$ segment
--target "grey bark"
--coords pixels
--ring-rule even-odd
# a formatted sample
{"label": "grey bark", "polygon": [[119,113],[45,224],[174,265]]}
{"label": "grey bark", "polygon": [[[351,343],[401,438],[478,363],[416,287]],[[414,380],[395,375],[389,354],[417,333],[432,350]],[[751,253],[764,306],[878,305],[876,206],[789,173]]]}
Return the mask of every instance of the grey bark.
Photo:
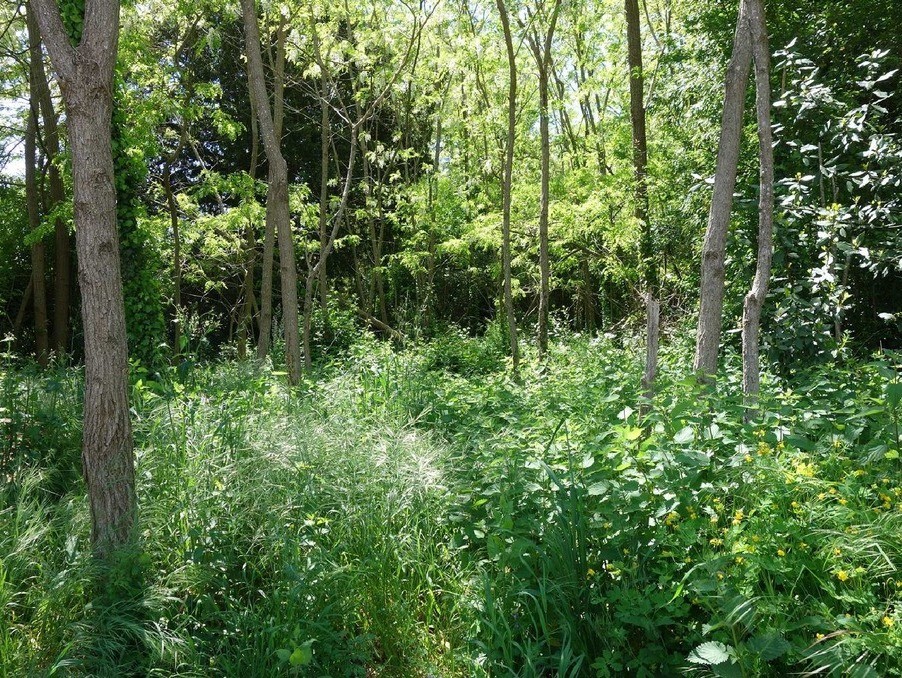
{"label": "grey bark", "polygon": [[55,0],[31,0],[62,92],[67,115],[72,164],[76,241],[84,334],[85,382],[83,446],[82,458],[92,520],[92,543],[98,555],[105,556],[132,538],[136,508],[132,435],[129,416],[127,348],[116,213],[116,197],[111,138],[112,92],[119,28],[119,3],[114,0],[90,0],[86,1],[82,42],[74,48],[69,41]]}
{"label": "grey bark", "polygon": [[[252,315],[253,304],[255,300],[254,279],[256,260],[256,249],[255,226],[253,221],[249,220],[247,225],[246,240],[246,253],[245,274],[242,286],[242,297],[243,301],[239,323],[237,351],[238,360],[246,360],[248,338],[252,333],[253,320]],[[252,181],[255,180],[259,154],[259,137],[256,119],[256,112],[251,101],[251,156],[249,168],[249,175]]]}
{"label": "grey bark", "polygon": [[327,265],[324,255],[328,241],[329,161],[329,149],[331,142],[330,118],[328,97],[329,85],[327,76],[324,71],[321,75],[320,105],[321,109],[321,162],[319,218],[320,258],[321,263],[318,282],[321,308],[328,325],[328,286]]}
{"label": "grey bark", "polygon": [[726,240],[736,180],[746,91],[751,60],[750,20],[747,1],[743,0],[740,6],[733,46],[733,52],[726,75],[724,106],[713,193],[701,262],[700,306],[694,370],[704,380],[713,379],[717,369],[722,323],[725,272],[724,267]]}
{"label": "grey bark", "polygon": [[[290,384],[295,385],[300,382],[301,363],[299,337],[297,278],[293,239],[288,204],[288,186],[287,165],[281,151],[282,90],[284,83],[277,68],[274,107],[271,109],[265,83],[259,30],[254,0],[241,0],[246,38],[246,47],[251,95],[255,101],[260,133],[269,166],[267,205],[267,227],[277,233],[279,253],[286,363]],[[284,35],[284,24],[280,24],[279,32],[280,54],[283,49]],[[261,338],[266,329],[265,324],[261,329]]]}
{"label": "grey bark", "polygon": [[[37,80],[42,76],[38,66],[43,60],[40,40],[32,14],[29,9],[28,16],[29,65],[29,109],[24,142],[25,150],[25,180],[27,209],[29,228],[33,237],[39,231],[41,224],[41,216],[38,181],[38,162],[37,145],[39,97]],[[43,238],[34,241],[31,246],[32,279],[33,287],[33,307],[35,338],[35,356],[40,366],[47,367],[49,360],[49,342],[46,285],[46,246]]]}
{"label": "grey bark", "polygon": [[644,77],[638,0],[625,0],[625,10],[627,21],[628,56],[630,91],[630,110],[632,133],[634,176],[634,215],[641,229],[640,242],[641,271],[646,295],[647,337],[646,365],[642,385],[646,409],[653,398],[658,357],[660,305],[658,301],[658,273],[654,259],[652,231],[650,216],[647,171],[648,157],[646,123],[646,112],[644,102]]}
{"label": "grey bark", "polygon": [[771,121],[770,58],[764,6],[761,0],[749,0],[751,36],[753,49],[756,89],[756,110],[759,146],[760,179],[758,248],[756,272],[751,289],[744,299],[742,335],[743,367],[743,388],[747,409],[747,416],[751,416],[756,406],[760,387],[759,337],[762,308],[767,294],[771,272],[773,244],[774,174],[773,139]]}
{"label": "grey bark", "polygon": [[513,370],[516,375],[519,367],[519,351],[516,321],[512,293],[511,248],[511,195],[514,149],[516,138],[516,120],[517,80],[516,57],[508,13],[504,0],[496,0],[496,5],[500,15],[506,46],[509,76],[508,109],[508,125],[502,183],[502,248],[503,294],[505,313],[507,318],[508,332]]}
{"label": "grey bark", "polygon": [[544,36],[540,39],[536,28],[537,18],[530,14],[531,26],[527,33],[527,38],[536,63],[539,78],[541,170],[540,209],[539,221],[540,287],[538,317],[538,355],[540,360],[544,358],[548,345],[549,300],[550,292],[549,223],[550,138],[549,129],[549,82],[552,63],[551,56],[552,44],[562,0],[553,0],[551,15]]}
{"label": "grey bark", "polygon": [[[41,46],[40,31],[34,11],[29,5],[27,9],[27,21],[29,36],[34,36],[34,45],[30,44],[31,82],[41,112],[43,149],[48,163],[48,177],[50,192],[50,210],[66,201],[64,184],[56,160],[60,152],[60,143],[57,119],[46,74]],[[71,246],[68,226],[63,218],[58,218],[54,225],[54,297],[51,347],[58,355],[64,353],[68,347],[71,288],[72,284],[71,257]]]}

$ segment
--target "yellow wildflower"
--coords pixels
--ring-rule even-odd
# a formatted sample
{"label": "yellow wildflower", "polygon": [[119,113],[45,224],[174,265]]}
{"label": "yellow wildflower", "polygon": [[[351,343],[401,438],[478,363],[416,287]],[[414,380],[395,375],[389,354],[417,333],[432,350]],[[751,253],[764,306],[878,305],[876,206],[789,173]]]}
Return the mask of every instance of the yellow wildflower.
{"label": "yellow wildflower", "polygon": [[888,616],[883,616],[882,621],[883,625],[889,628],[893,627],[895,622],[894,619]]}
{"label": "yellow wildflower", "polygon": [[777,551],[777,555],[780,557],[785,557],[786,553],[785,550],[781,549],[778,549]]}
{"label": "yellow wildflower", "polygon": [[848,580],[849,579],[849,575],[847,571],[843,570],[838,570],[835,574],[838,579],[842,582],[844,582]]}

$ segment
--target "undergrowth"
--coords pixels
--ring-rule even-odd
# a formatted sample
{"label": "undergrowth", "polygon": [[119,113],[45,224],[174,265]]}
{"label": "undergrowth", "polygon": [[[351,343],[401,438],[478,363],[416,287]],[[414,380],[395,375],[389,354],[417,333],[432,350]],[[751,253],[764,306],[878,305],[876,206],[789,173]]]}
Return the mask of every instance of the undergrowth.
{"label": "undergrowth", "polygon": [[544,365],[529,359],[517,379],[509,374],[499,335],[478,340],[452,334],[402,352],[371,340],[356,344],[333,364],[322,365],[293,393],[265,366],[233,363],[184,367],[153,381],[136,371],[132,387],[138,475],[140,549],[101,569],[89,554],[87,505],[78,471],[81,373],[61,368],[44,373],[6,361],[0,381],[0,457],[5,480],[0,515],[0,676],[58,675],[565,676],[671,675],[686,672],[723,676],[785,675],[793,672],[844,675],[902,675],[902,487],[899,483],[900,377],[892,358],[828,366],[786,378],[767,374],[759,417],[745,425],[735,358],[730,356],[715,394],[686,376],[690,347],[676,338],[664,352],[657,397],[648,419],[639,420],[639,343],[573,337],[557,342]]}

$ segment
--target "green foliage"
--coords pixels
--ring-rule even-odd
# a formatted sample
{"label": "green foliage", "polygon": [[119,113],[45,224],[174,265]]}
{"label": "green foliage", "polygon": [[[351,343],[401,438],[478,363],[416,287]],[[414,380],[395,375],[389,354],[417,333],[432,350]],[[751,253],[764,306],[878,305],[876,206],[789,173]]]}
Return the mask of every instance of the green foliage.
{"label": "green foliage", "polygon": [[122,81],[117,86],[117,101],[113,111],[112,138],[117,200],[117,218],[119,233],[122,277],[129,351],[131,357],[148,366],[159,366],[163,358],[161,351],[167,341],[160,281],[164,270],[159,245],[143,220],[144,208],[140,194],[147,172],[145,161],[139,145],[129,131],[129,118],[124,107],[129,99]]}
{"label": "green foliage", "polygon": [[[638,420],[638,344],[576,338],[556,343],[546,364],[527,363],[519,382],[508,378],[501,327],[480,340],[455,332],[401,353],[371,339],[352,346],[346,361],[325,366],[292,393],[280,377],[249,364],[173,370],[165,384],[146,380],[146,369],[133,375],[142,554],[126,555],[105,572],[92,565],[88,550],[88,515],[77,467],[80,372],[70,369],[41,374],[7,362],[2,373],[3,472],[10,480],[0,510],[0,663],[11,676],[58,670],[73,675],[141,674],[306,675],[672,675],[689,668],[712,675],[782,675],[803,670],[901,676],[902,490],[898,487],[900,391],[898,356],[766,381],[760,420],[747,426],[740,401],[701,390],[684,373],[689,347],[678,343],[662,356],[662,378],[653,414]],[[735,356],[728,356],[727,381],[736,384]]]}

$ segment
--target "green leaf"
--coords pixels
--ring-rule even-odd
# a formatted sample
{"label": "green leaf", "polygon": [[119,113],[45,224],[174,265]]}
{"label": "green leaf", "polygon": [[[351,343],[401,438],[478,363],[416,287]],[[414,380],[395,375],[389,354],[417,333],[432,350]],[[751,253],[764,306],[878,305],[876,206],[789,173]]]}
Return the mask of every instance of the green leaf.
{"label": "green leaf", "polygon": [[897,407],[902,399],[902,382],[896,382],[887,384],[887,400],[889,405],[894,408]]}
{"label": "green leaf", "polygon": [[709,641],[698,646],[690,653],[687,659],[690,663],[711,666],[727,662],[730,658],[730,647],[716,641]]}
{"label": "green leaf", "polygon": [[293,653],[289,656],[289,661],[292,666],[304,666],[310,664],[313,658],[312,645],[312,641],[308,641],[301,646],[295,649]]}
{"label": "green leaf", "polygon": [[766,633],[754,637],[749,640],[747,644],[748,648],[760,656],[763,661],[768,662],[777,658],[788,652],[791,646],[779,633]]}
{"label": "green leaf", "polygon": [[731,662],[726,662],[712,666],[711,669],[714,674],[720,678],[743,678],[744,676],[743,672],[739,664]]}
{"label": "green leaf", "polygon": [[607,493],[610,488],[610,484],[604,481],[593,483],[593,484],[589,486],[587,491],[589,496],[601,496]]}
{"label": "green leaf", "polygon": [[638,427],[627,427],[624,432],[624,436],[626,440],[631,441],[637,440],[642,434],[642,429]]}
{"label": "green leaf", "polygon": [[687,426],[682,429],[674,436],[673,441],[679,444],[684,444],[690,442],[694,439],[694,432],[691,426]]}
{"label": "green leaf", "polygon": [[816,446],[814,442],[802,436],[792,435],[786,435],[785,440],[787,443],[801,450],[810,452],[815,450]]}
{"label": "green leaf", "polygon": [[281,661],[290,661],[291,652],[286,649],[279,649],[275,652]]}

